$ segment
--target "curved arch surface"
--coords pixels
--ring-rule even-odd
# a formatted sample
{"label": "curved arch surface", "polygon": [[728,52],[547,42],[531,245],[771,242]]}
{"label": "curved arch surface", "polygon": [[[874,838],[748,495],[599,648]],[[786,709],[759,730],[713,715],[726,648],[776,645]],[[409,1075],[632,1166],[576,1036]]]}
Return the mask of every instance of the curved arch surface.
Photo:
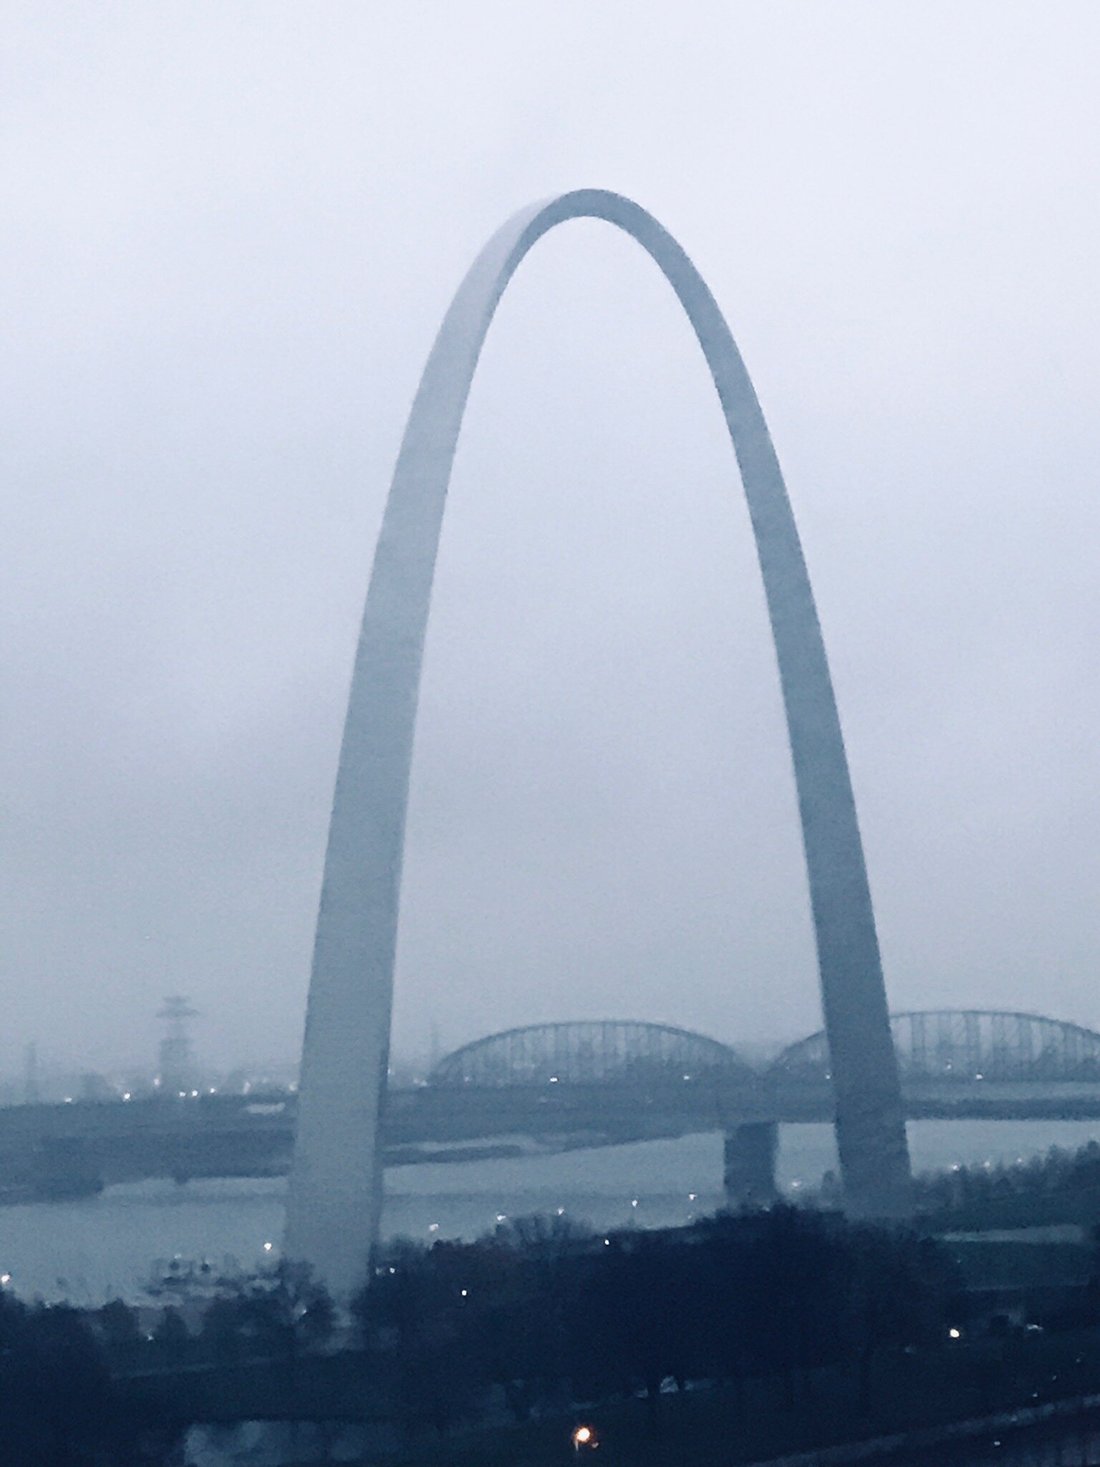
{"label": "curved arch surface", "polygon": [[460,426],[478,358],[498,303],[515,270],[540,237],[562,222],[583,217],[601,219],[625,231],[651,256],[673,288],[704,352],[739,465],[757,549],[778,663],[799,804],[826,1025],[832,1054],[838,1148],[848,1204],[863,1214],[893,1215],[906,1209],[909,1171],[901,1098],[873,914],[848,767],[819,623],[786,488],[762,413],[731,333],[709,289],[683,249],[649,213],[625,197],[601,190],[576,190],[526,208],[501,227],[473,263],[452,301],[427,361],[402,441],[377,546],[355,661],[334,797],[307,1010],[296,1139],[288,1199],[287,1256],[310,1262],[334,1290],[346,1293],[364,1279],[382,1205],[378,1125],[387,1072],[394,964],[408,787],[423,649],[443,512]]}

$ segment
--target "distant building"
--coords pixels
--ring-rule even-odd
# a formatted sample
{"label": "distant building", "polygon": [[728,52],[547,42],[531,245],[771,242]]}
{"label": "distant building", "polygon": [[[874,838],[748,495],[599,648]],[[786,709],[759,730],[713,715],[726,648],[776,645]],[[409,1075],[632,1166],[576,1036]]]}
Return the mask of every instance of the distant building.
{"label": "distant building", "polygon": [[174,995],[166,998],[157,1016],[166,1021],[166,1032],[159,1045],[158,1081],[161,1092],[170,1095],[192,1090],[197,1084],[197,1073],[188,1025],[190,1020],[198,1016],[198,1011],[193,1008],[186,996]]}

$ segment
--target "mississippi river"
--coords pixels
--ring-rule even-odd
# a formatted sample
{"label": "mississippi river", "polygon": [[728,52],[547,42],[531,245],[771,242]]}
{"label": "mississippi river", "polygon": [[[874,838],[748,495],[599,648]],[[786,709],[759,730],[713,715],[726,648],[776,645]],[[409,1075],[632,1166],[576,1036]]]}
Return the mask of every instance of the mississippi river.
{"label": "mississippi river", "polygon": [[[245,1268],[276,1253],[281,1234],[284,1181],[225,1180],[188,1183],[154,1182],[111,1188],[93,1200],[0,1207],[0,1273],[11,1274],[11,1286],[24,1297],[67,1298],[78,1304],[97,1304],[113,1296],[135,1297],[159,1260],[161,1266],[176,1256]],[[421,1239],[476,1237],[491,1230],[500,1218],[559,1211],[598,1228],[679,1224],[721,1206],[722,1140],[717,1134],[541,1157],[395,1168],[386,1173],[385,1233]],[[958,1163],[1013,1161],[1056,1145],[1075,1148],[1100,1133],[1099,1122],[925,1122],[909,1124],[910,1144],[916,1171],[939,1169]],[[819,1182],[824,1171],[836,1165],[831,1127],[809,1125],[782,1127],[779,1166],[782,1186],[793,1195]]]}

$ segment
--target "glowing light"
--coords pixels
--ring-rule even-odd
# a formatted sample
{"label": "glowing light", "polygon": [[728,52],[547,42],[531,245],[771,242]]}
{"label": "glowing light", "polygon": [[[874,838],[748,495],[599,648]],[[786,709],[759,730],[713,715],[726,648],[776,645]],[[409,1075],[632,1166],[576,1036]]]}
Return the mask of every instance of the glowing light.
{"label": "glowing light", "polygon": [[690,1192],[688,1195],[688,1200],[694,1202],[697,1198],[697,1194],[694,1192]]}
{"label": "glowing light", "polygon": [[6,1286],[11,1282],[12,1274],[5,1272],[0,1275],[0,1285]]}
{"label": "glowing light", "polygon": [[468,1297],[468,1292],[467,1288],[461,1288],[460,1293],[461,1297],[464,1298]]}
{"label": "glowing light", "polygon": [[579,1455],[582,1448],[594,1449],[600,1444],[596,1431],[591,1425],[581,1424],[575,1428],[571,1436],[571,1440],[575,1454]]}
{"label": "glowing light", "polygon": [[440,1229],[440,1225],[438,1222],[434,1222],[429,1225],[428,1231],[432,1233],[436,1232]]}
{"label": "glowing light", "polygon": [[951,1327],[948,1331],[949,1338],[957,1340],[957,1339],[961,1338],[961,1331],[956,1327]]}
{"label": "glowing light", "polygon": [[560,1217],[565,1214],[565,1208],[559,1206],[556,1210],[556,1215]]}
{"label": "glowing light", "polygon": [[639,1199],[635,1198],[631,1200],[631,1208],[637,1208],[639,1204]]}
{"label": "glowing light", "polygon": [[496,1213],[496,1221],[498,1224],[502,1223],[507,1220],[507,1215],[503,1213]]}
{"label": "glowing light", "polygon": [[124,1092],[122,1096],[122,1101],[126,1102],[130,1101],[132,1097],[130,1092]]}
{"label": "glowing light", "polygon": [[265,1241],[263,1244],[263,1250],[266,1252],[271,1252],[273,1248],[273,1243],[269,1241]]}

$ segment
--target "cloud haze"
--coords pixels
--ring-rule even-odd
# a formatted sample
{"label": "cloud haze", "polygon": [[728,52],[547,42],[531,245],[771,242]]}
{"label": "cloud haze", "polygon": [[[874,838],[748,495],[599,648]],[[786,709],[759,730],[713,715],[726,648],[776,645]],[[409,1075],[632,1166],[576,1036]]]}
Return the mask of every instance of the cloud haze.
{"label": "cloud haze", "polygon": [[[565,187],[606,186],[636,197],[680,238],[728,315],[767,413],[798,517],[837,685],[894,1007],[1000,1004],[1100,1025],[1097,502],[1099,13],[1088,3],[759,4],[465,4],[8,4],[2,97],[4,354],[3,687],[5,1014],[0,1071],[36,1036],[47,1053],[103,1064],[152,1052],[160,995],[180,989],[200,1007],[199,1048],[216,1063],[293,1054],[300,1034],[327,817],[351,657],[388,476],[420,369],[450,294],[482,240],[514,208]],[[731,1040],[795,1036],[819,1023],[808,907],[775,670],[741,491],[699,353],[665,283],[632,242],[588,221],[554,232],[523,266],[492,330],[459,451],[429,642],[411,803],[396,1024],[402,1050],[553,1016],[663,1017]]]}

